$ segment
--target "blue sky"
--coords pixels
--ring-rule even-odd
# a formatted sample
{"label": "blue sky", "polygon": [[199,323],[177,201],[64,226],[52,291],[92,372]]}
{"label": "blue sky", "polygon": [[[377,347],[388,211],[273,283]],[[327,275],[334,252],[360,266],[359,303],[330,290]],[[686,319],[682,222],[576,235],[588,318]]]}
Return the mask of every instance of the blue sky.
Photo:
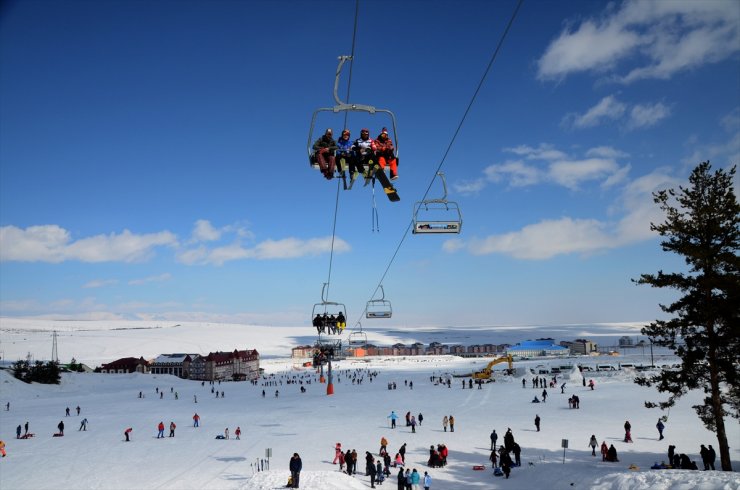
{"label": "blue sky", "polygon": [[[663,253],[648,224],[662,220],[650,192],[684,184],[692,168],[705,159],[722,168],[740,161],[740,4],[733,1],[593,2],[525,1],[449,153],[445,154],[517,2],[511,1],[409,1],[361,0],[349,101],[392,110],[397,120],[401,203],[391,203],[375,189],[380,232],[372,231],[373,192],[369,186],[343,192],[307,165],[306,150],[312,111],[331,105],[337,57],[351,51],[355,1],[26,1],[4,2],[0,24],[0,315],[87,319],[131,318],[242,322],[281,325],[309,324],[313,304],[321,301],[322,284],[330,278],[329,300],[346,304],[349,325],[355,324],[381,280],[395,315],[391,320],[363,320],[375,326],[545,324],[645,321],[660,317],[658,303],[671,300],[670,294],[631,284],[640,273],[681,268],[681,259]],[[443,194],[435,172],[440,163],[464,221],[461,235],[405,235],[416,201]],[[355,138],[365,125],[375,137],[389,119],[351,114],[347,124]],[[320,116],[317,126],[342,129],[342,114]],[[336,235],[330,273],[330,248],[337,201]]]}

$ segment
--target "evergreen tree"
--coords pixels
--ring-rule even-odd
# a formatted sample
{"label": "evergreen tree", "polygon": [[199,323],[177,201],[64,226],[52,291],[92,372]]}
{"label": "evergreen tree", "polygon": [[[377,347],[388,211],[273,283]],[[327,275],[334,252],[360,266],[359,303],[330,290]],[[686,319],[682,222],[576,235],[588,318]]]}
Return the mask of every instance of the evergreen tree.
{"label": "evergreen tree", "polygon": [[654,344],[672,349],[682,361],[681,368],[636,378],[636,383],[645,386],[655,386],[658,392],[669,394],[668,400],[657,403],[645,402],[646,407],[670,408],[682,396],[691,390],[700,389],[706,394],[702,404],[693,407],[704,424],[717,435],[722,471],[732,471],[724,417],[740,418],[740,327],[738,323],[740,272],[738,249],[740,241],[740,209],[733,188],[736,167],[712,173],[710,162],[703,162],[694,169],[689,179],[690,186],[656,192],[653,199],[667,217],[664,223],[650,225],[663,239],[661,246],[664,251],[676,253],[684,258],[687,268],[685,272],[659,272],[655,274],[642,274],[635,283],[676,290],[680,295],[672,304],[659,306],[671,319],[655,321],[641,330]]}

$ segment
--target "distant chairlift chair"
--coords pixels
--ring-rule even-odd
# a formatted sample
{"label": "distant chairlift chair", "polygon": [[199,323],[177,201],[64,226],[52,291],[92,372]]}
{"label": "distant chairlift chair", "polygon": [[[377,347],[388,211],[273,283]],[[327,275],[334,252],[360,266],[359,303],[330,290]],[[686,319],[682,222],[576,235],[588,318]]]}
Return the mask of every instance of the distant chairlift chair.
{"label": "distant chairlift chair", "polygon": [[429,199],[417,202],[414,207],[412,234],[460,234],[462,226],[462,217],[460,209],[456,202],[447,200],[447,189],[443,172],[437,172],[437,175],[441,178],[444,194],[441,198],[435,199]]}
{"label": "distant chairlift chair", "polygon": [[372,299],[367,302],[365,315],[367,319],[377,319],[392,318],[392,306],[390,301],[385,299],[384,290],[382,285],[380,285],[381,295],[380,299]]}

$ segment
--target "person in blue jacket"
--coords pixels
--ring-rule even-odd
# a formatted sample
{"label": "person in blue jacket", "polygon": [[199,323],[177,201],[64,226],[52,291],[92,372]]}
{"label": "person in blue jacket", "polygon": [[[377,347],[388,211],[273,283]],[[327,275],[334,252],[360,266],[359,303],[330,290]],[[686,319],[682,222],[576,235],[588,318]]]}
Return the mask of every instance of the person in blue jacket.
{"label": "person in blue jacket", "polygon": [[[349,168],[349,175],[353,176],[356,171],[355,154],[353,149],[354,143],[350,138],[350,132],[348,129],[344,129],[340,137],[337,141],[337,148],[335,157],[336,161],[339,165],[340,172],[343,178],[346,177],[345,170]],[[345,191],[346,189],[346,180],[345,182]]]}
{"label": "person in blue jacket", "polygon": [[391,428],[395,428],[396,426],[396,421],[398,417],[395,413],[395,411],[392,411],[390,415],[386,418],[390,418],[391,422]]}
{"label": "person in blue jacket", "polygon": [[299,488],[299,483],[300,473],[302,469],[302,461],[298,453],[294,453],[290,461],[289,467],[291,474],[292,484],[292,488]]}

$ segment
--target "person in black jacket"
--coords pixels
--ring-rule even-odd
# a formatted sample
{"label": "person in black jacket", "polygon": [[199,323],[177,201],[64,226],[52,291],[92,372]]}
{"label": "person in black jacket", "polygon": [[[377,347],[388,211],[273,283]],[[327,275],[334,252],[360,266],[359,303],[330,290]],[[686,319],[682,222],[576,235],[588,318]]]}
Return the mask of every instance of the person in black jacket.
{"label": "person in black jacket", "polygon": [[399,471],[399,472],[397,476],[397,490],[404,490],[406,486],[406,478],[404,472],[404,468],[400,466]]}
{"label": "person in black jacket", "polygon": [[302,461],[298,453],[294,453],[290,461],[289,468],[291,473],[292,483],[292,488],[299,488],[299,483],[300,473],[302,469]]}
{"label": "person in black jacket", "polygon": [[329,127],[325,132],[313,145],[314,155],[322,173],[326,179],[330,180],[333,178],[335,170],[335,152],[337,148],[336,142],[333,138],[332,131]]}

